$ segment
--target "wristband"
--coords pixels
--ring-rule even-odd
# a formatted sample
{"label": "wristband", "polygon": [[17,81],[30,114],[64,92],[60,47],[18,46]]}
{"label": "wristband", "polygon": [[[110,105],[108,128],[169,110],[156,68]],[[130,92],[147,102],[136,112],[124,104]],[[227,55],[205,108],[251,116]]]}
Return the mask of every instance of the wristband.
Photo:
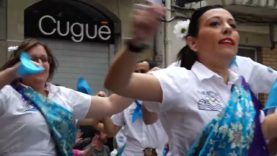
{"label": "wristband", "polygon": [[130,52],[136,53],[140,53],[145,52],[143,51],[149,48],[149,47],[150,46],[144,43],[137,44],[136,45],[132,39],[131,39],[129,39],[125,41],[125,44],[127,48]]}

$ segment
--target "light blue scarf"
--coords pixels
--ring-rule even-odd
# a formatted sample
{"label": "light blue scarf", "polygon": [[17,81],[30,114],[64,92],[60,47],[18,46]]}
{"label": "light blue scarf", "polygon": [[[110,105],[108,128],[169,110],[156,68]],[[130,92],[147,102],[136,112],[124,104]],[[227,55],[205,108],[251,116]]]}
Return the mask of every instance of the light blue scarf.
{"label": "light blue scarf", "polygon": [[[256,121],[258,113],[254,105],[253,99],[253,95],[248,85],[242,77],[242,82],[240,86],[233,86],[232,88],[231,97],[228,104],[224,110],[219,114],[218,118],[212,120],[204,129],[201,135],[192,146],[189,151],[189,156],[213,156],[230,155],[245,156],[251,153],[249,148],[253,145],[253,141],[264,137],[258,133],[262,130],[256,128],[260,128]],[[266,149],[260,153],[267,153],[267,149]],[[256,138],[254,140],[254,134]],[[260,141],[258,142],[265,143]],[[253,151],[252,147],[251,151]]]}
{"label": "light blue scarf", "polygon": [[136,106],[133,113],[132,118],[132,123],[133,123],[138,119],[143,119],[142,110],[142,104],[138,101],[140,100],[136,100],[134,101],[136,105]]}
{"label": "light blue scarf", "polygon": [[268,99],[265,106],[264,110],[267,115],[267,112],[273,109],[276,109],[277,105],[277,78],[275,82],[273,85],[268,97]]}
{"label": "light blue scarf", "polygon": [[44,117],[48,125],[49,129],[49,130],[54,141],[56,146],[58,156],[72,156],[73,154],[72,152],[73,146],[75,142],[75,131],[76,131],[72,112],[69,111],[63,107],[54,102],[50,101],[46,99],[41,95],[40,94],[29,87],[25,87],[20,84],[15,84],[17,85],[13,85],[13,86],[22,96],[25,100],[37,108],[41,113]]}

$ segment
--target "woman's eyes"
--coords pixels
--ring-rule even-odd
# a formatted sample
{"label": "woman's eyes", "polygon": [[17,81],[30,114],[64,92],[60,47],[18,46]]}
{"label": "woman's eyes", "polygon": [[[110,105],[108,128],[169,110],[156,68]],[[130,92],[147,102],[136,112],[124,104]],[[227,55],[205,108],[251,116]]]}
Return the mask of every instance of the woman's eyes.
{"label": "woman's eyes", "polygon": [[40,57],[42,58],[31,58],[32,61],[39,62],[39,60],[40,60],[45,63],[46,62],[48,62],[48,58],[44,57]]}
{"label": "woman's eyes", "polygon": [[210,22],[209,26],[210,25],[212,27],[216,27],[220,25],[220,22],[214,21],[215,22]]}
{"label": "woman's eyes", "polygon": [[[212,23],[211,21],[209,25],[212,27],[219,27],[222,23],[218,21],[213,21]],[[230,26],[234,29],[238,28],[236,27],[238,26],[234,23],[229,23]]]}

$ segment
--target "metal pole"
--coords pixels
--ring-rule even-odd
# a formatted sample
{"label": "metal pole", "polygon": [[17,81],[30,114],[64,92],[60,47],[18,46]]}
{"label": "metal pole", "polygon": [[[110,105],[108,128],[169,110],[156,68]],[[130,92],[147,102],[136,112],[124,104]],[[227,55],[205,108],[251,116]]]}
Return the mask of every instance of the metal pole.
{"label": "metal pole", "polygon": [[[169,22],[165,22],[165,37],[164,42],[165,46],[164,59],[164,63],[165,67],[169,65],[170,61],[170,57],[168,56],[170,56],[171,46],[172,42],[170,36],[172,30],[171,25],[171,23]],[[165,20],[168,21],[171,19],[171,0],[165,0],[165,4],[166,10]]]}

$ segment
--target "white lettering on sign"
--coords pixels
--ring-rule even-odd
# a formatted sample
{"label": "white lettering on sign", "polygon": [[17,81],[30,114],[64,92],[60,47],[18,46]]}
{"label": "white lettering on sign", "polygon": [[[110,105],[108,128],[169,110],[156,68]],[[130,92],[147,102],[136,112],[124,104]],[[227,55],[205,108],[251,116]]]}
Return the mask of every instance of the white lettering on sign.
{"label": "white lettering on sign", "polygon": [[52,20],[53,23],[56,23],[56,21],[52,16],[46,15],[42,17],[39,19],[39,28],[41,32],[45,35],[51,35],[55,33],[56,29],[54,29],[50,32],[46,32],[42,27],[42,21],[47,18],[51,20]]}
{"label": "white lettering on sign", "polygon": [[[110,37],[109,33],[110,35],[111,33],[111,31],[109,27],[105,25],[101,26],[99,29],[99,33],[98,31],[99,37],[103,40],[108,40]],[[102,35],[108,35],[106,37]]]}
{"label": "white lettering on sign", "polygon": [[[111,37],[111,29],[106,25],[97,26],[96,24],[92,26],[93,30],[94,31],[91,31],[92,34],[89,33],[89,29],[90,25],[87,23],[78,23],[80,22],[71,23],[68,21],[65,22],[65,25],[60,21],[49,15],[44,15],[39,19],[38,26],[41,33],[45,35],[50,35],[57,34],[60,36],[69,36],[73,42],[82,42],[85,36],[89,39],[94,39],[97,37],[104,41],[109,40]],[[44,26],[42,24],[48,22],[49,23],[49,22],[54,24],[54,27],[46,30]],[[66,27],[62,28],[62,25]]]}

